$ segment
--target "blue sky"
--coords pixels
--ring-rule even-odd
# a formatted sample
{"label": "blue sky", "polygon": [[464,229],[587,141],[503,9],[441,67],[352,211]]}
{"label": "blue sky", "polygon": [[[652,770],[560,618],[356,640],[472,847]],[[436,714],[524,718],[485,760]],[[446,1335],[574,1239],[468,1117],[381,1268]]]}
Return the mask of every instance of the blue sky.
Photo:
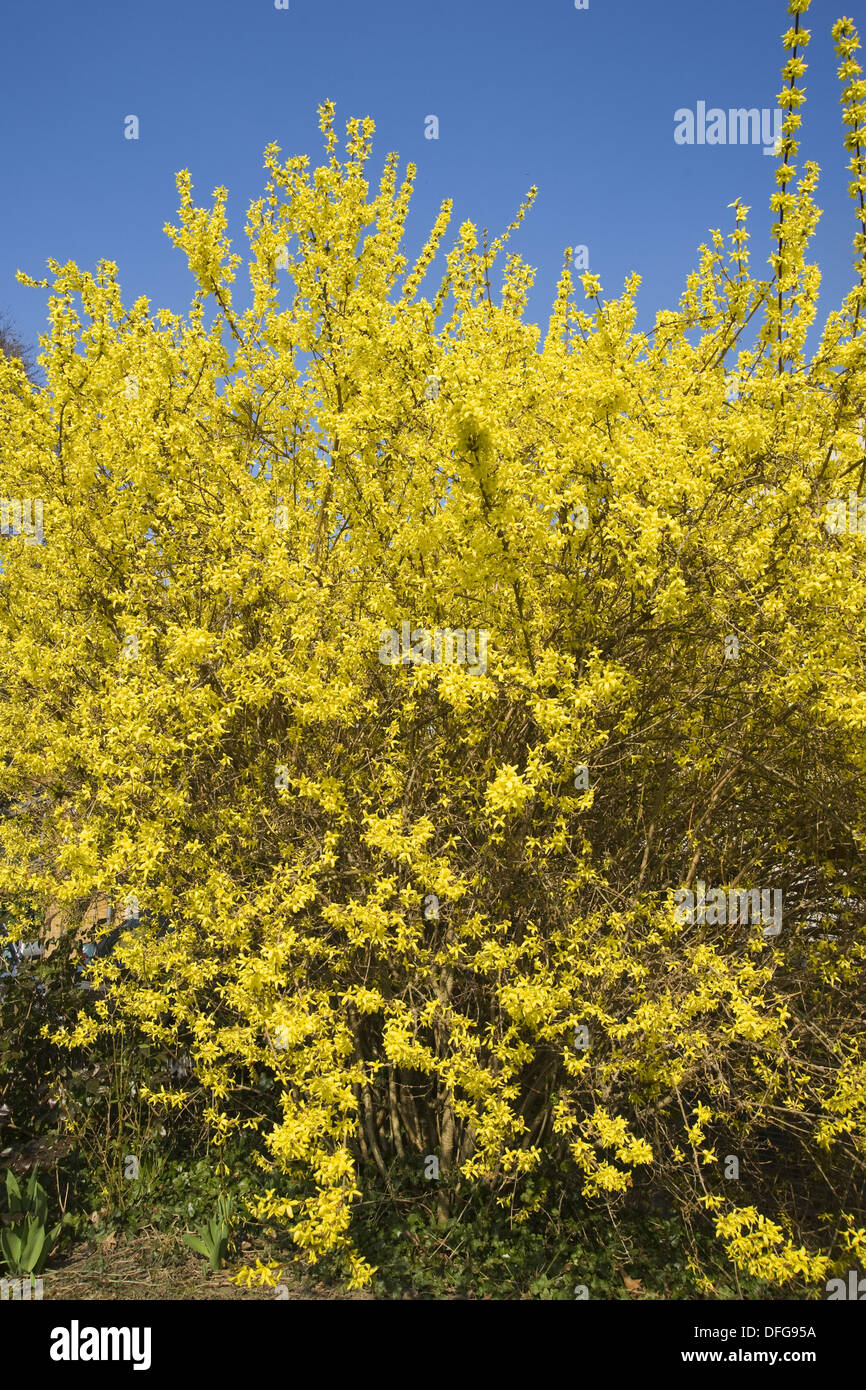
{"label": "blue sky", "polygon": [[[153,308],[184,309],[194,288],[182,257],[161,230],[176,213],[175,170],[190,169],[196,200],[205,203],[216,185],[226,185],[235,250],[246,252],[243,224],[248,203],[263,191],[262,151],[269,141],[323,163],[316,108],[326,97],[336,100],[338,130],[349,115],[371,115],[377,124],[370,183],[390,149],[419,166],[406,252],[412,259],[445,196],[456,202],[447,245],[465,218],[496,234],[510,221],[531,184],[540,196],[512,245],[538,272],[527,316],[545,328],[566,245],[583,244],[609,298],[633,269],[641,275],[638,327],[649,327],[658,309],[674,306],[710,227],[732,230],[730,204],[738,194],[749,206],[753,273],[765,275],[775,162],[757,145],[676,145],[674,111],[685,106],[775,108],[784,56],[779,37],[791,23],[784,0],[659,0],[593,0],[580,12],[571,0],[291,0],[288,11],[276,10],[273,0],[43,0],[22,0],[4,11],[2,178],[5,205],[0,242],[0,305],[30,344],[46,329],[46,294],[16,284],[16,269],[42,276],[48,255],[91,269],[101,256],[117,262],[125,303],[147,294]],[[822,166],[817,202],[824,211],[812,252],[824,275],[819,322],[852,286],[854,230],[831,28],[839,14],[859,15],[849,0],[815,0],[805,23],[811,30],[801,153]],[[141,121],[138,141],[124,139],[124,118],[133,113]],[[439,140],[425,139],[425,117],[439,117]]]}

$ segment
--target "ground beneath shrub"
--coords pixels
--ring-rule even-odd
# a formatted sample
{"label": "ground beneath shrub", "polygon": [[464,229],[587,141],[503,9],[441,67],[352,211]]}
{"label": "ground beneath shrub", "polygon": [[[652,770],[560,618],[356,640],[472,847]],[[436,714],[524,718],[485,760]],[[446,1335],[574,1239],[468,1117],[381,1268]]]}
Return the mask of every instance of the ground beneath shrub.
{"label": "ground beneath shrub", "polygon": [[[110,1235],[100,1242],[77,1246],[68,1256],[56,1260],[43,1274],[43,1300],[105,1301],[110,1300],[163,1301],[272,1300],[277,1296],[275,1289],[239,1288],[228,1281],[229,1270],[213,1274],[177,1235],[148,1230],[133,1236]],[[286,1292],[280,1296],[293,1300],[372,1300],[375,1296],[368,1291],[353,1292],[287,1273],[281,1280]],[[255,1263],[256,1251],[242,1247],[243,1262]]]}

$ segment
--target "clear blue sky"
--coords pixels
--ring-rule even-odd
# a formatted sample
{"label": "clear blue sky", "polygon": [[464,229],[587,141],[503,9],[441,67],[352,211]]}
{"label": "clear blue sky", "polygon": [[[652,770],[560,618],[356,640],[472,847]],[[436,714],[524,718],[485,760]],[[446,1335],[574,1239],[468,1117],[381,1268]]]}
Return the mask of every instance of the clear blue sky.
{"label": "clear blue sky", "polygon": [[[540,196],[513,245],[538,272],[528,316],[545,326],[565,245],[585,244],[608,297],[615,296],[630,270],[642,274],[638,326],[650,326],[658,309],[674,306],[709,228],[732,229],[730,203],[738,194],[751,208],[753,272],[765,275],[775,163],[758,145],[676,145],[673,136],[677,107],[775,107],[784,56],[779,37],[791,23],[784,0],[592,0],[584,12],[565,0],[290,0],[289,11],[277,11],[270,0],[21,0],[3,15],[2,236],[0,240],[0,304],[30,344],[45,330],[45,293],[15,284],[15,269],[42,276],[48,255],[91,269],[101,256],[117,262],[126,303],[147,294],[153,307],[185,308],[193,288],[184,260],[161,231],[177,210],[174,171],[189,167],[197,200],[205,203],[216,185],[226,185],[235,250],[246,251],[243,223],[248,202],[263,191],[262,152],[268,141],[323,162],[315,107],[327,97],[336,100],[338,130],[349,115],[369,115],[377,122],[371,183],[390,149],[419,166],[407,254],[413,255],[444,196],[456,201],[448,244],[465,218],[496,233],[508,223],[532,183]],[[819,323],[852,284],[854,226],[830,27],[844,13],[866,31],[866,12],[849,0],[815,0],[805,25],[812,30],[800,159],[815,158],[823,173],[816,200],[824,212],[812,250],[824,275]],[[139,116],[140,140],[124,139],[124,117]],[[439,140],[424,139],[424,122],[431,113],[440,119]]]}

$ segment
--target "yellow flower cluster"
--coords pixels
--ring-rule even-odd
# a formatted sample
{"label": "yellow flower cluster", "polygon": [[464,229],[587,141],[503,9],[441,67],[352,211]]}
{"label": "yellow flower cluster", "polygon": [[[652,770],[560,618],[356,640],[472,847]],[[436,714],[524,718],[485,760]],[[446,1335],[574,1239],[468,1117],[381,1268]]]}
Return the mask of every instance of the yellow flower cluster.
{"label": "yellow flower cluster", "polygon": [[[521,317],[532,272],[514,255],[496,275],[507,234],[489,246],[465,223],[430,299],[420,293],[448,223],[447,204],[414,263],[402,251],[414,174],[389,155],[377,187],[366,182],[372,122],[350,120],[341,161],[331,102],[320,109],[326,164],[266,152],[267,192],[249,211],[251,305],[236,309],[222,188],[209,209],[195,207],[188,173],[179,175],[179,226],[168,229],[197,286],[187,316],[124,305],[112,264],[92,274],[53,261],[44,391],[29,388],[15,362],[0,362],[5,489],[44,500],[44,545],[4,543],[0,593],[0,777],[12,813],[0,821],[0,894],[55,905],[74,923],[99,893],[142,904],[92,974],[99,987],[58,1040],[84,1048],[111,1030],[185,1048],[208,1095],[207,1119],[219,1152],[243,1129],[262,1172],[279,1169],[291,1195],[262,1187],[251,1212],[289,1232],[304,1259],[341,1250],[354,1287],[373,1277],[351,1244],[352,1211],[367,1182],[387,1182],[391,1164],[439,1159],[442,1216],[456,1175],[510,1192],[531,1172],[563,1164],[587,1196],[620,1201],[640,1167],[707,1200],[731,1259],[766,1280],[820,1279],[828,1261],[793,1230],[731,1200],[718,1158],[748,1151],[760,1128],[800,1116],[800,1172],[837,1184],[843,1230],[863,1193],[866,1054],[862,1030],[866,817],[866,567],[858,536],[829,535],[820,508],[862,472],[861,422],[866,409],[866,243],[862,86],[852,22],[835,26],[856,217],[857,282],[806,362],[805,333],[817,310],[817,275],[807,259],[816,171],[807,163],[796,185],[792,118],[772,200],[774,252],[768,279],[750,275],[745,207],[704,248],[677,307],[637,333],[636,275],[612,302],[586,274],[587,313],[566,265],[545,336]],[[791,909],[780,938],[675,922],[671,892],[697,874],[715,883],[781,885]],[[382,665],[378,632],[416,623],[489,633],[488,669],[475,675],[459,664]],[[796,118],[807,35],[798,22],[785,39],[786,110]],[[262,1263],[236,1277],[268,1285],[280,1266]],[[785,1208],[782,1174],[754,1197]]]}

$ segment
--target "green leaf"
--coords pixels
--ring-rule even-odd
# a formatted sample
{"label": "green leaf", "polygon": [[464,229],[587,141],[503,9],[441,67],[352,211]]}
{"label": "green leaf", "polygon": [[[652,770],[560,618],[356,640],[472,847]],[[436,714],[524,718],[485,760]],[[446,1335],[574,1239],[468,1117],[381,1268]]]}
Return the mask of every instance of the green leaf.
{"label": "green leaf", "polygon": [[197,1235],[185,1233],[183,1239],[186,1244],[196,1252],[207,1258],[210,1258],[210,1249],[208,1244]]}
{"label": "green leaf", "polygon": [[48,1248],[48,1236],[43,1226],[32,1218],[28,1217],[26,1222],[25,1241],[21,1259],[22,1270],[26,1273],[35,1273],[39,1271],[47,1258]]}
{"label": "green leaf", "polygon": [[6,1181],[7,1189],[7,1196],[10,1213],[17,1214],[23,1211],[23,1204],[21,1198],[20,1186],[16,1177],[10,1167],[7,1173]]}
{"label": "green leaf", "polygon": [[0,1250],[6,1263],[13,1274],[18,1273],[22,1241],[20,1237],[13,1229],[0,1230]]}

